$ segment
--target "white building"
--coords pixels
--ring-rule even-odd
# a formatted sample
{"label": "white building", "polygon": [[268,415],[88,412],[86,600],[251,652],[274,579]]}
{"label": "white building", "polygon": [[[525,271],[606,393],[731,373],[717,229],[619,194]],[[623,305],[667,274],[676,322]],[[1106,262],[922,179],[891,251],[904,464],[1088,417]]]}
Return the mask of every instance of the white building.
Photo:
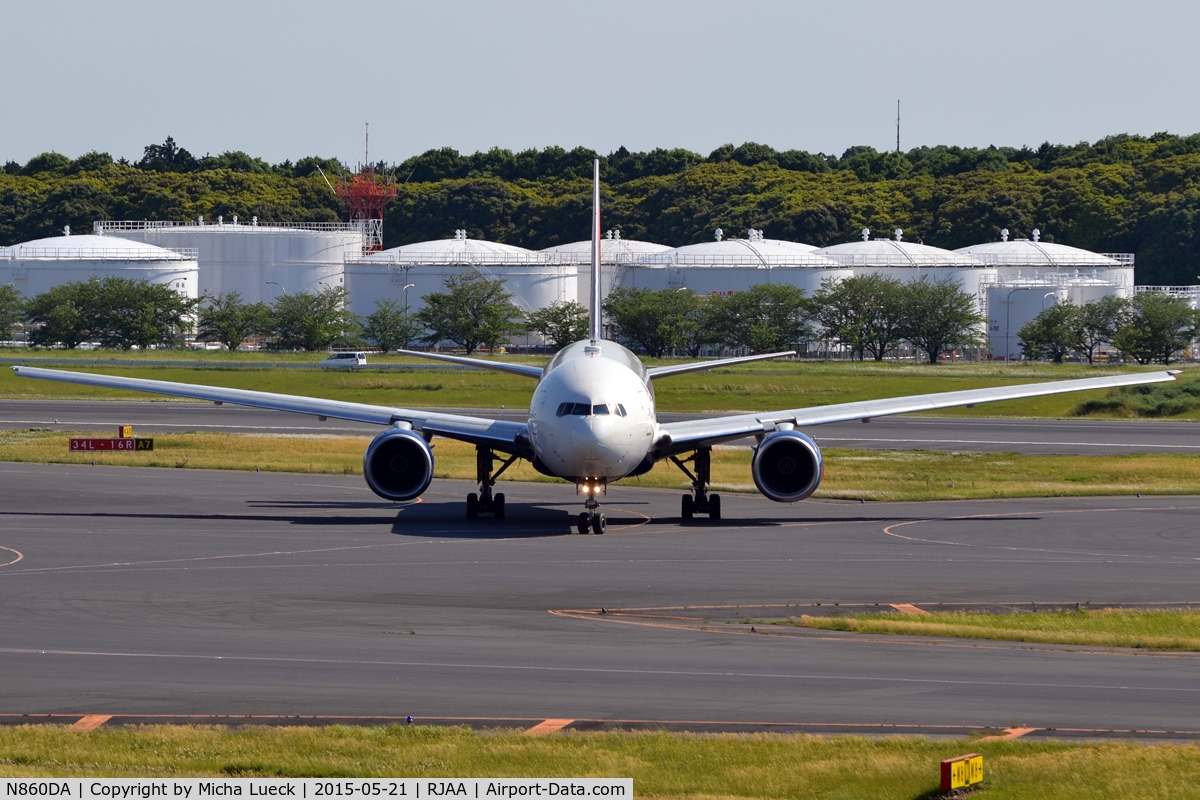
{"label": "white building", "polygon": [[666,250],[641,257],[618,269],[613,283],[618,286],[652,289],[686,288],[697,294],[726,293],[744,290],[755,284],[774,283],[793,285],[812,293],[819,289],[823,279],[848,277],[852,272],[818,253],[813,246],[764,238],[761,231],[751,229],[745,239],[736,238],[726,239],[721,229],[717,229],[713,241]]}
{"label": "white building", "polygon": [[119,277],[169,286],[187,298],[196,298],[198,294],[198,267],[196,250],[188,248],[167,248],[110,237],[91,235],[71,236],[67,227],[63,236],[40,239],[0,249],[0,285],[11,284],[26,298],[43,293],[60,284],[92,278]]}
{"label": "white building", "polygon": [[1040,231],[1034,229],[1032,239],[1010,239],[1006,228],[999,241],[962,248],[955,252],[976,258],[985,264],[994,275],[980,285],[981,310],[988,319],[988,331],[993,357],[1013,359],[1021,357],[1019,329],[1055,301],[1070,302],[1080,305],[1108,295],[1130,298],[1134,291],[1134,254],[1100,254],[1060,244],[1040,241]]}
{"label": "white building", "polygon": [[512,294],[514,304],[523,311],[531,312],[556,302],[578,301],[578,256],[537,252],[510,245],[468,238],[465,231],[455,231],[455,238],[417,243],[349,259],[345,265],[345,285],[349,295],[350,311],[365,316],[374,310],[376,300],[391,299],[408,306],[414,312],[424,307],[423,295],[443,290],[446,278],[467,273],[476,273],[493,280],[501,280]]}
{"label": "white building", "polygon": [[215,224],[200,218],[194,222],[148,221],[101,221],[94,224],[94,232],[105,237],[120,237],[119,241],[134,241],[167,247],[193,248],[198,254],[200,295],[240,292],[244,302],[270,302],[281,293],[320,292],[325,288],[343,286],[343,266],[347,259],[360,257],[372,233],[360,223],[285,223],[259,224],[255,217],[248,224],[234,217],[228,222],[219,216]]}

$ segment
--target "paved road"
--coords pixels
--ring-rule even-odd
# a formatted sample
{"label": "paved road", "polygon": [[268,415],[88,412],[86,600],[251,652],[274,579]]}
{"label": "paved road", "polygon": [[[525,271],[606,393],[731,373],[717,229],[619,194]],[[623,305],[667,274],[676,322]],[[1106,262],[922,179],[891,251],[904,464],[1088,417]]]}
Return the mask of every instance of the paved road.
{"label": "paved road", "polygon": [[0,566],[2,714],[342,714],[484,719],[692,720],[725,724],[804,723],[1197,731],[1200,715],[1199,656],[923,639],[870,637],[777,628],[751,635],[742,615],[787,616],[790,604],[999,603],[1200,601],[1200,498],[1063,498],[918,504],[772,503],[758,496],[725,496],[725,521],[680,524],[677,493],[615,486],[607,497],[611,527],[606,536],[569,535],[577,504],[572,487],[552,484],[506,484],[510,519],[466,521],[463,515],[464,482],[436,481],[420,503],[396,505],[377,501],[356,477],[0,464]]}
{"label": "paved road", "polygon": [[[912,449],[1100,455],[1131,453],[1200,453],[1200,424],[1181,422],[1141,421],[964,419],[958,418],[894,417],[877,419],[866,425],[856,421],[812,427],[811,432],[823,446],[874,449]],[[171,402],[42,401],[0,400],[0,428],[55,427],[65,430],[115,431],[118,424],[133,424],[137,433],[175,432],[185,430],[217,430],[234,432],[374,434],[379,427],[335,420],[320,422],[312,417],[224,405]],[[435,409],[452,413],[476,414],[500,419],[525,420],[526,409]],[[692,419],[702,414],[660,414],[662,422]]]}

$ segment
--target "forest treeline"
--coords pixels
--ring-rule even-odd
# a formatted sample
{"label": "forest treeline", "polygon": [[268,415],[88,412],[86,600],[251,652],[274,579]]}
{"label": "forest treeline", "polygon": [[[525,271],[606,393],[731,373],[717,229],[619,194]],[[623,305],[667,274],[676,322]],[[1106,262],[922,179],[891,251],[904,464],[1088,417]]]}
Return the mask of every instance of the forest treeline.
{"label": "forest treeline", "polygon": [[[620,228],[623,236],[675,246],[710,240],[716,227],[732,232],[761,228],[767,237],[801,241],[819,246],[857,239],[863,226],[881,233],[900,227],[908,240],[951,249],[996,239],[1003,227],[1019,238],[1039,227],[1043,239],[1099,251],[1136,253],[1138,284],[1196,284],[1200,268],[1200,135],[1180,136],[1164,133],[1152,136],[1116,135],[1091,143],[1018,148],[920,147],[901,154],[854,146],[837,156],[776,149],[761,144],[724,145],[707,156],[681,149],[600,154],[586,148],[513,151],[497,149],[466,155],[448,148],[432,150],[396,165],[377,164],[402,186],[385,213],[385,247],[448,237],[461,228],[470,236],[537,249],[587,238],[589,229],[591,159],[601,159],[605,227]],[[143,157],[134,163],[94,151],[75,159],[47,152],[23,164],[9,161],[0,173],[0,246],[57,234],[66,224],[81,233],[96,219],[174,220],[238,216],[276,222],[345,220],[348,210],[321,177],[346,169],[334,159],[311,157],[274,164],[238,151],[196,157],[169,138],[163,144],[146,146]]]}

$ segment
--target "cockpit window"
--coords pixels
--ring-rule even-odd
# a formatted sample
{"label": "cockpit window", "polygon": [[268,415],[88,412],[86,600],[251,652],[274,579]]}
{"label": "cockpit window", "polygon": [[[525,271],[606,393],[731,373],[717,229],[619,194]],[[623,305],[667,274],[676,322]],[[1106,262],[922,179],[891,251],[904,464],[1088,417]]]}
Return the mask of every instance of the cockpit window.
{"label": "cockpit window", "polygon": [[556,415],[560,417],[570,415],[576,416],[605,415],[611,414],[623,417],[628,415],[625,408],[622,404],[596,404],[564,402],[557,407]]}

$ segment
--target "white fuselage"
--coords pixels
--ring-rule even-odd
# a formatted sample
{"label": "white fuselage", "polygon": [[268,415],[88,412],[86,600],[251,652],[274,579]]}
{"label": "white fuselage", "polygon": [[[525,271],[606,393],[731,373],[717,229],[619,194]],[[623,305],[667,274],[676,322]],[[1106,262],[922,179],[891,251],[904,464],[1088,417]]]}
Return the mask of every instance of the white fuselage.
{"label": "white fuselage", "polygon": [[588,480],[613,481],[628,475],[641,465],[653,447],[657,432],[653,391],[644,367],[633,353],[613,341],[590,342],[585,340],[564,348],[549,363],[535,391],[530,408],[529,425],[532,447],[544,467],[559,477],[578,482]]}

